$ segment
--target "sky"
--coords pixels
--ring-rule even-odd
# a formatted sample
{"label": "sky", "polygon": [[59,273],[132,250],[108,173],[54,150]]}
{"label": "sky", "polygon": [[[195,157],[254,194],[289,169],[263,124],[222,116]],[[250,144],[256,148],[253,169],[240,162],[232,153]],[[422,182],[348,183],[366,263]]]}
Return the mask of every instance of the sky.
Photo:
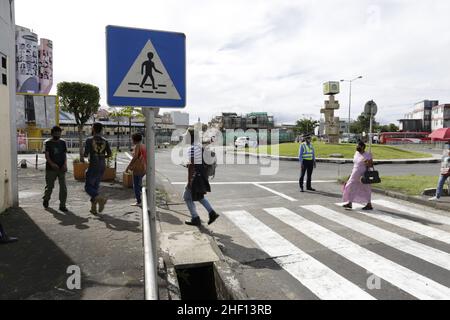
{"label": "sky", "polygon": [[[187,107],[183,110],[189,113],[191,123],[197,122],[198,117],[204,123],[223,112],[235,112],[242,115],[251,112],[267,112],[274,115],[276,123],[288,124],[305,117],[319,120],[320,112],[326,98],[323,94],[323,82],[363,77],[352,84],[351,114],[354,119],[362,112],[367,101],[374,100],[380,109],[376,120],[383,123],[395,123],[411,110],[416,102],[428,99],[450,104],[450,18],[450,1],[446,0],[254,0],[124,0],[15,0],[16,24],[30,28],[41,37],[54,40],[54,84],[52,93],[56,93],[56,84],[63,81],[88,82],[100,88],[102,106],[106,106],[106,67],[105,26],[112,25],[186,33],[187,49]],[[336,115],[347,120],[349,109],[349,83],[343,83],[338,98],[341,106]]]}

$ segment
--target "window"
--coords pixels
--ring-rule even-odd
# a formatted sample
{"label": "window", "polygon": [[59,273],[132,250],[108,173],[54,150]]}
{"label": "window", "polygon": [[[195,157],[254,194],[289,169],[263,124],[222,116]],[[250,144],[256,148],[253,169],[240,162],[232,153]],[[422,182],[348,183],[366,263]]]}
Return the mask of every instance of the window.
{"label": "window", "polygon": [[8,85],[7,70],[7,60],[6,56],[0,53],[1,61],[1,66],[0,70],[1,78],[1,84],[6,86]]}

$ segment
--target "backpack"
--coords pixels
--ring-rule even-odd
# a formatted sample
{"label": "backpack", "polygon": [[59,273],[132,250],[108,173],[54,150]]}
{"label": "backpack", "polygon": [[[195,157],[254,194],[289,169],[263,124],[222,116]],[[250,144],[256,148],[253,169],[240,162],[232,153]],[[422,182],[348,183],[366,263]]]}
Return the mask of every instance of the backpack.
{"label": "backpack", "polygon": [[[214,179],[217,165],[217,160],[216,153],[209,148],[210,147],[206,147],[202,149],[202,153],[203,165],[205,169],[206,177]],[[205,156],[204,158],[205,152],[208,156],[208,161],[205,161]]]}

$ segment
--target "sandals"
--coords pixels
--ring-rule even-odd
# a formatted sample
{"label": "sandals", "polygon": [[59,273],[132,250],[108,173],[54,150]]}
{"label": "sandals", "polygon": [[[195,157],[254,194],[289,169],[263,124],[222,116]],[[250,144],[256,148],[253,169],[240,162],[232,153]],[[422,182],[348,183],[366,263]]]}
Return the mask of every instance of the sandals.
{"label": "sandals", "polygon": [[352,204],[348,203],[348,204],[343,205],[343,208],[348,209],[352,209]]}

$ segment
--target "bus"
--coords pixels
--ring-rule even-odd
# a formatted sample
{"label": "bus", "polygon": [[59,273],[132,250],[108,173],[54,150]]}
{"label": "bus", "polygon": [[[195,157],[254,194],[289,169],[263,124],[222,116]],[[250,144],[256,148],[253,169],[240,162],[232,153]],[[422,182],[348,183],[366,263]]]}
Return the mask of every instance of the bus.
{"label": "bus", "polygon": [[416,143],[414,144],[422,143],[426,143],[431,142],[431,138],[429,138],[430,133],[426,132],[387,132],[383,133],[380,133],[379,138],[379,144],[399,144]]}

